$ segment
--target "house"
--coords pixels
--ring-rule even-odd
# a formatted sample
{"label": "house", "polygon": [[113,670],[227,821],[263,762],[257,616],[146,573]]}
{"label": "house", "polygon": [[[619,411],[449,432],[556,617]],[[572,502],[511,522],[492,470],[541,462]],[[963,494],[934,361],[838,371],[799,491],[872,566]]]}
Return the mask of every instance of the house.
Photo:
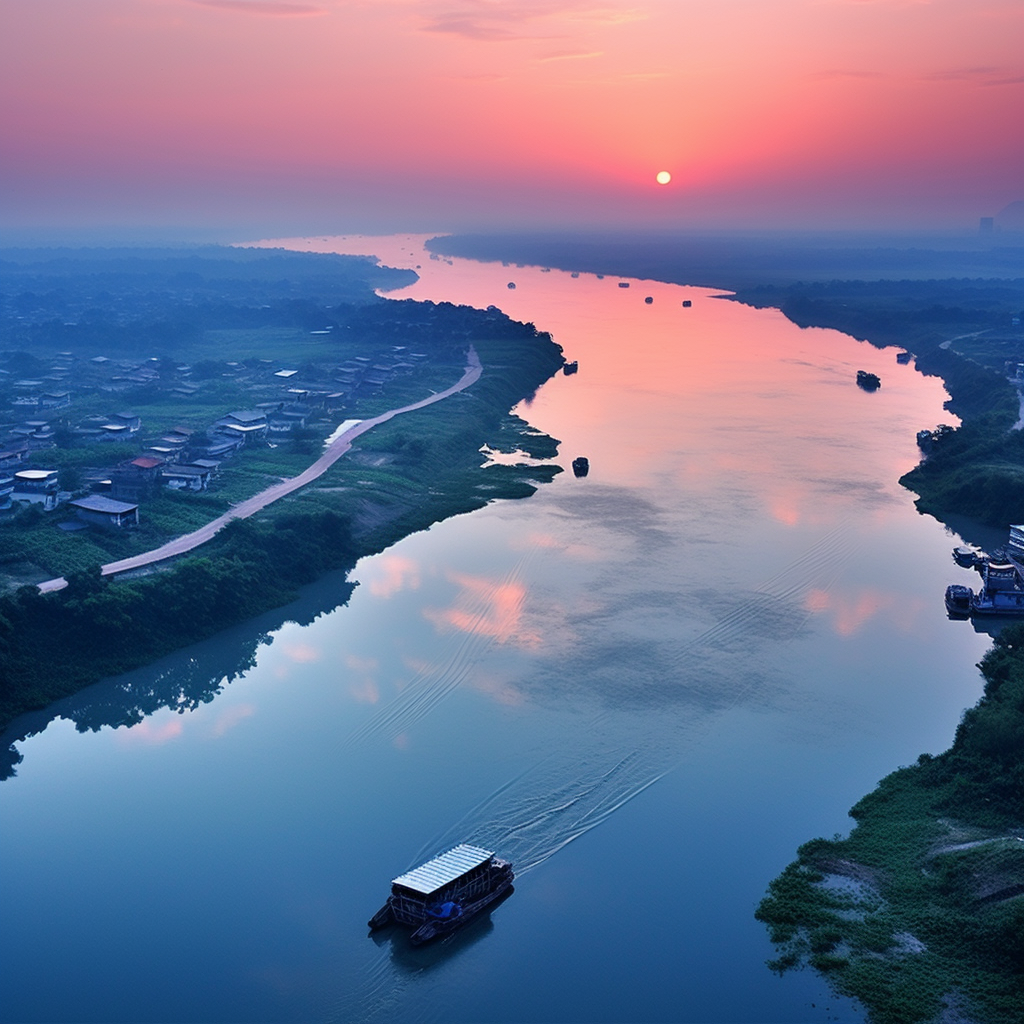
{"label": "house", "polygon": [[14,500],[25,501],[42,504],[45,510],[50,510],[56,507],[57,503],[58,481],[58,470],[25,469],[15,472],[12,496]]}
{"label": "house", "polygon": [[139,502],[151,497],[160,485],[160,468],[165,464],[163,459],[151,456],[139,456],[120,465],[111,475],[111,496],[118,501]]}
{"label": "house", "polygon": [[99,494],[94,494],[70,503],[76,509],[76,516],[84,522],[110,529],[121,529],[138,525],[138,505],[115,500]]}
{"label": "house", "polygon": [[141,427],[141,418],[133,412],[129,411],[118,412],[112,419],[111,422],[116,423],[120,423],[127,427],[130,434],[136,434]]}
{"label": "house", "polygon": [[22,463],[27,459],[30,449],[26,446],[20,446],[9,450],[0,451],[0,469],[6,469]]}
{"label": "house", "polygon": [[196,465],[175,465],[162,467],[161,478],[164,485],[176,490],[203,491],[207,489],[211,474],[211,469]]}
{"label": "house", "polygon": [[251,438],[260,438],[266,435],[268,428],[267,418],[264,412],[257,410],[240,410],[231,413],[217,421],[215,425],[219,433],[226,436],[239,438],[244,442]]}
{"label": "house", "polygon": [[101,430],[100,439],[113,441],[120,440],[124,440],[130,437],[130,430],[123,422],[105,423],[100,429]]}

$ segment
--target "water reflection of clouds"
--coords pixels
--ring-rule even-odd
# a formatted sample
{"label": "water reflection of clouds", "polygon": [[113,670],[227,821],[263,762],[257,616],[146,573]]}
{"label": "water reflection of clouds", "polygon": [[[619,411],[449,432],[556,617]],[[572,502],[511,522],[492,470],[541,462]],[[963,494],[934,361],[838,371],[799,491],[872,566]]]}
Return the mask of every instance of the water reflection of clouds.
{"label": "water reflection of clouds", "polygon": [[183,732],[183,722],[181,714],[174,717],[158,722],[152,717],[146,718],[136,724],[124,729],[117,728],[114,733],[117,742],[124,745],[147,745],[158,746],[179,738]]}
{"label": "water reflection of clouds", "polygon": [[887,620],[893,623],[903,632],[910,632],[925,604],[919,599],[911,599],[892,592],[886,592],[871,588],[860,590],[854,593],[828,592],[813,588],[806,595],[804,607],[815,615],[830,614],[834,633],[844,637],[850,637],[857,633],[873,618],[884,613]]}
{"label": "water reflection of clouds", "polygon": [[218,715],[213,724],[210,733],[213,738],[220,738],[232,730],[243,721],[255,714],[256,710],[255,706],[249,703],[244,703],[227,707]]}
{"label": "water reflection of clouds", "polygon": [[382,554],[370,563],[372,576],[368,583],[370,593],[376,597],[387,599],[404,590],[417,590],[421,582],[419,565],[413,559],[397,554]]}
{"label": "water reflection of clouds", "polygon": [[349,671],[348,692],[358,703],[377,704],[380,700],[380,690],[376,677],[379,667],[379,663],[377,659],[348,654],[344,660],[346,667]]}
{"label": "water reflection of clouds", "polygon": [[542,638],[539,632],[524,624],[524,607],[527,588],[519,581],[495,582],[486,578],[452,572],[447,574],[449,579],[462,589],[454,605],[446,609],[424,608],[423,614],[439,631],[454,630],[490,638],[504,644],[512,642],[521,647],[534,648],[541,646]]}

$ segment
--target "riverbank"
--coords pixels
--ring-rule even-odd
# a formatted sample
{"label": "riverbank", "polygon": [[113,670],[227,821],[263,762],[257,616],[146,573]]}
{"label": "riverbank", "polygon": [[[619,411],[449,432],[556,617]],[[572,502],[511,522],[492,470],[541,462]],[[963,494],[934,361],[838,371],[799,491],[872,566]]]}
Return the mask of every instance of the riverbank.
{"label": "riverbank", "polygon": [[331,570],[351,568],[360,557],[380,551],[401,537],[453,515],[471,511],[497,499],[526,496],[561,470],[557,465],[485,466],[481,448],[535,452],[547,458],[557,447],[557,440],[537,435],[508,412],[562,366],[561,349],[545,334],[493,311],[433,306],[458,334],[464,351],[471,345],[486,368],[469,389],[385,423],[360,438],[347,458],[330,465],[320,477],[247,520],[227,524],[200,552],[148,577],[114,582],[102,576],[98,565],[68,574],[67,588],[44,596],[32,585],[0,600],[0,729],[24,712],[39,709],[103,677],[127,671],[292,600],[297,589]]}
{"label": "riverbank", "polygon": [[[913,1024],[919,1022],[1006,1024],[1019,1021],[1024,998],[1024,698],[1024,626],[1006,628],[982,663],[986,696],[965,714],[951,750],[893,773],[850,811],[857,824],[848,839],[815,839],[800,848],[798,858],[772,883],[756,914],[767,926],[779,953],[770,966],[780,972],[811,966],[838,992],[861,1002],[874,1024]],[[1024,438],[1014,427],[1019,414],[1017,390],[1006,380],[1005,363],[1024,361],[1024,338],[1019,323],[1024,294],[1018,266],[992,274],[1003,254],[911,254],[885,269],[886,253],[829,254],[814,268],[813,253],[791,253],[773,269],[735,261],[703,266],[689,281],[730,289],[732,299],[757,307],[776,307],[800,327],[831,327],[880,347],[911,352],[920,372],[941,377],[951,397],[945,407],[962,421],[958,429],[941,432],[920,464],[900,481],[918,494],[917,508],[943,521],[957,519],[957,531],[969,539],[979,523],[1004,528],[1024,518]],[[676,265],[623,250],[598,253],[582,244],[560,250],[519,239],[499,250],[496,240],[439,239],[431,247],[450,254],[529,261],[569,269],[678,281]],[[860,260],[859,280],[833,280]],[[946,280],[907,280],[935,271]]]}
{"label": "riverbank", "polygon": [[808,964],[830,978],[837,991],[860,1000],[876,1024],[910,1024],[935,1020],[955,1006],[961,1016],[940,1018],[1015,1024],[1024,1005],[1024,636],[1024,624],[1006,627],[980,665],[986,690],[977,706],[966,712],[951,749],[935,757],[923,754],[916,765],[896,770],[849,812],[857,823],[848,839],[816,839],[800,847],[798,858],[772,884],[756,915],[767,925],[780,956],[771,964],[779,973]]}

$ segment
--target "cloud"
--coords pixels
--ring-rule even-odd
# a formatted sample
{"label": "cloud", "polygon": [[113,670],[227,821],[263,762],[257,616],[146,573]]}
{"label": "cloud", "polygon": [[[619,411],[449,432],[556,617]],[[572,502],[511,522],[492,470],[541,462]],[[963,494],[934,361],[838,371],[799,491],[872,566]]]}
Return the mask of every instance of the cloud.
{"label": "cloud", "polygon": [[565,22],[614,25],[646,18],[645,12],[632,8],[622,8],[617,4],[589,2],[585,0],[550,0],[541,4],[534,0],[450,0],[450,2],[431,4],[423,13],[422,31],[455,35],[463,38],[480,41],[540,40],[563,37],[571,26]]}
{"label": "cloud", "polygon": [[811,73],[809,77],[816,80],[845,79],[876,79],[884,77],[881,72],[864,70],[848,69],[827,69]]}
{"label": "cloud", "polygon": [[988,66],[982,67],[971,67],[939,70],[924,76],[927,81],[965,81],[986,79],[999,72],[999,68]]}
{"label": "cloud", "polygon": [[268,17],[306,17],[323,15],[329,12],[326,8],[310,4],[286,2],[288,0],[183,0],[193,6],[199,6],[248,15]]}
{"label": "cloud", "polygon": [[558,52],[545,55],[535,58],[535,62],[540,63],[545,63],[557,61],[583,59],[598,57],[602,56],[604,51],[568,51],[564,52]]}

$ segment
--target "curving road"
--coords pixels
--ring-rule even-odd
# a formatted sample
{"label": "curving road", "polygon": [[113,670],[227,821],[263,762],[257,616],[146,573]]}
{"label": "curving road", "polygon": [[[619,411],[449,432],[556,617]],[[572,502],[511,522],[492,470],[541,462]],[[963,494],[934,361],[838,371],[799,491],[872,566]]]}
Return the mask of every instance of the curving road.
{"label": "curving road", "polygon": [[[249,517],[272,503],[317,479],[344,454],[349,451],[354,440],[374,427],[404,413],[419,409],[439,401],[465,389],[477,381],[482,374],[482,365],[474,348],[470,346],[467,358],[467,367],[461,379],[454,385],[423,400],[356,423],[337,437],[319,458],[301,473],[271,486],[234,506],[227,512],[192,533],[186,534],[150,551],[101,566],[101,572],[105,577],[159,562],[188,552],[208,541],[230,521]],[[38,587],[43,592],[58,591],[67,586],[67,580],[62,577],[40,583]]]}

